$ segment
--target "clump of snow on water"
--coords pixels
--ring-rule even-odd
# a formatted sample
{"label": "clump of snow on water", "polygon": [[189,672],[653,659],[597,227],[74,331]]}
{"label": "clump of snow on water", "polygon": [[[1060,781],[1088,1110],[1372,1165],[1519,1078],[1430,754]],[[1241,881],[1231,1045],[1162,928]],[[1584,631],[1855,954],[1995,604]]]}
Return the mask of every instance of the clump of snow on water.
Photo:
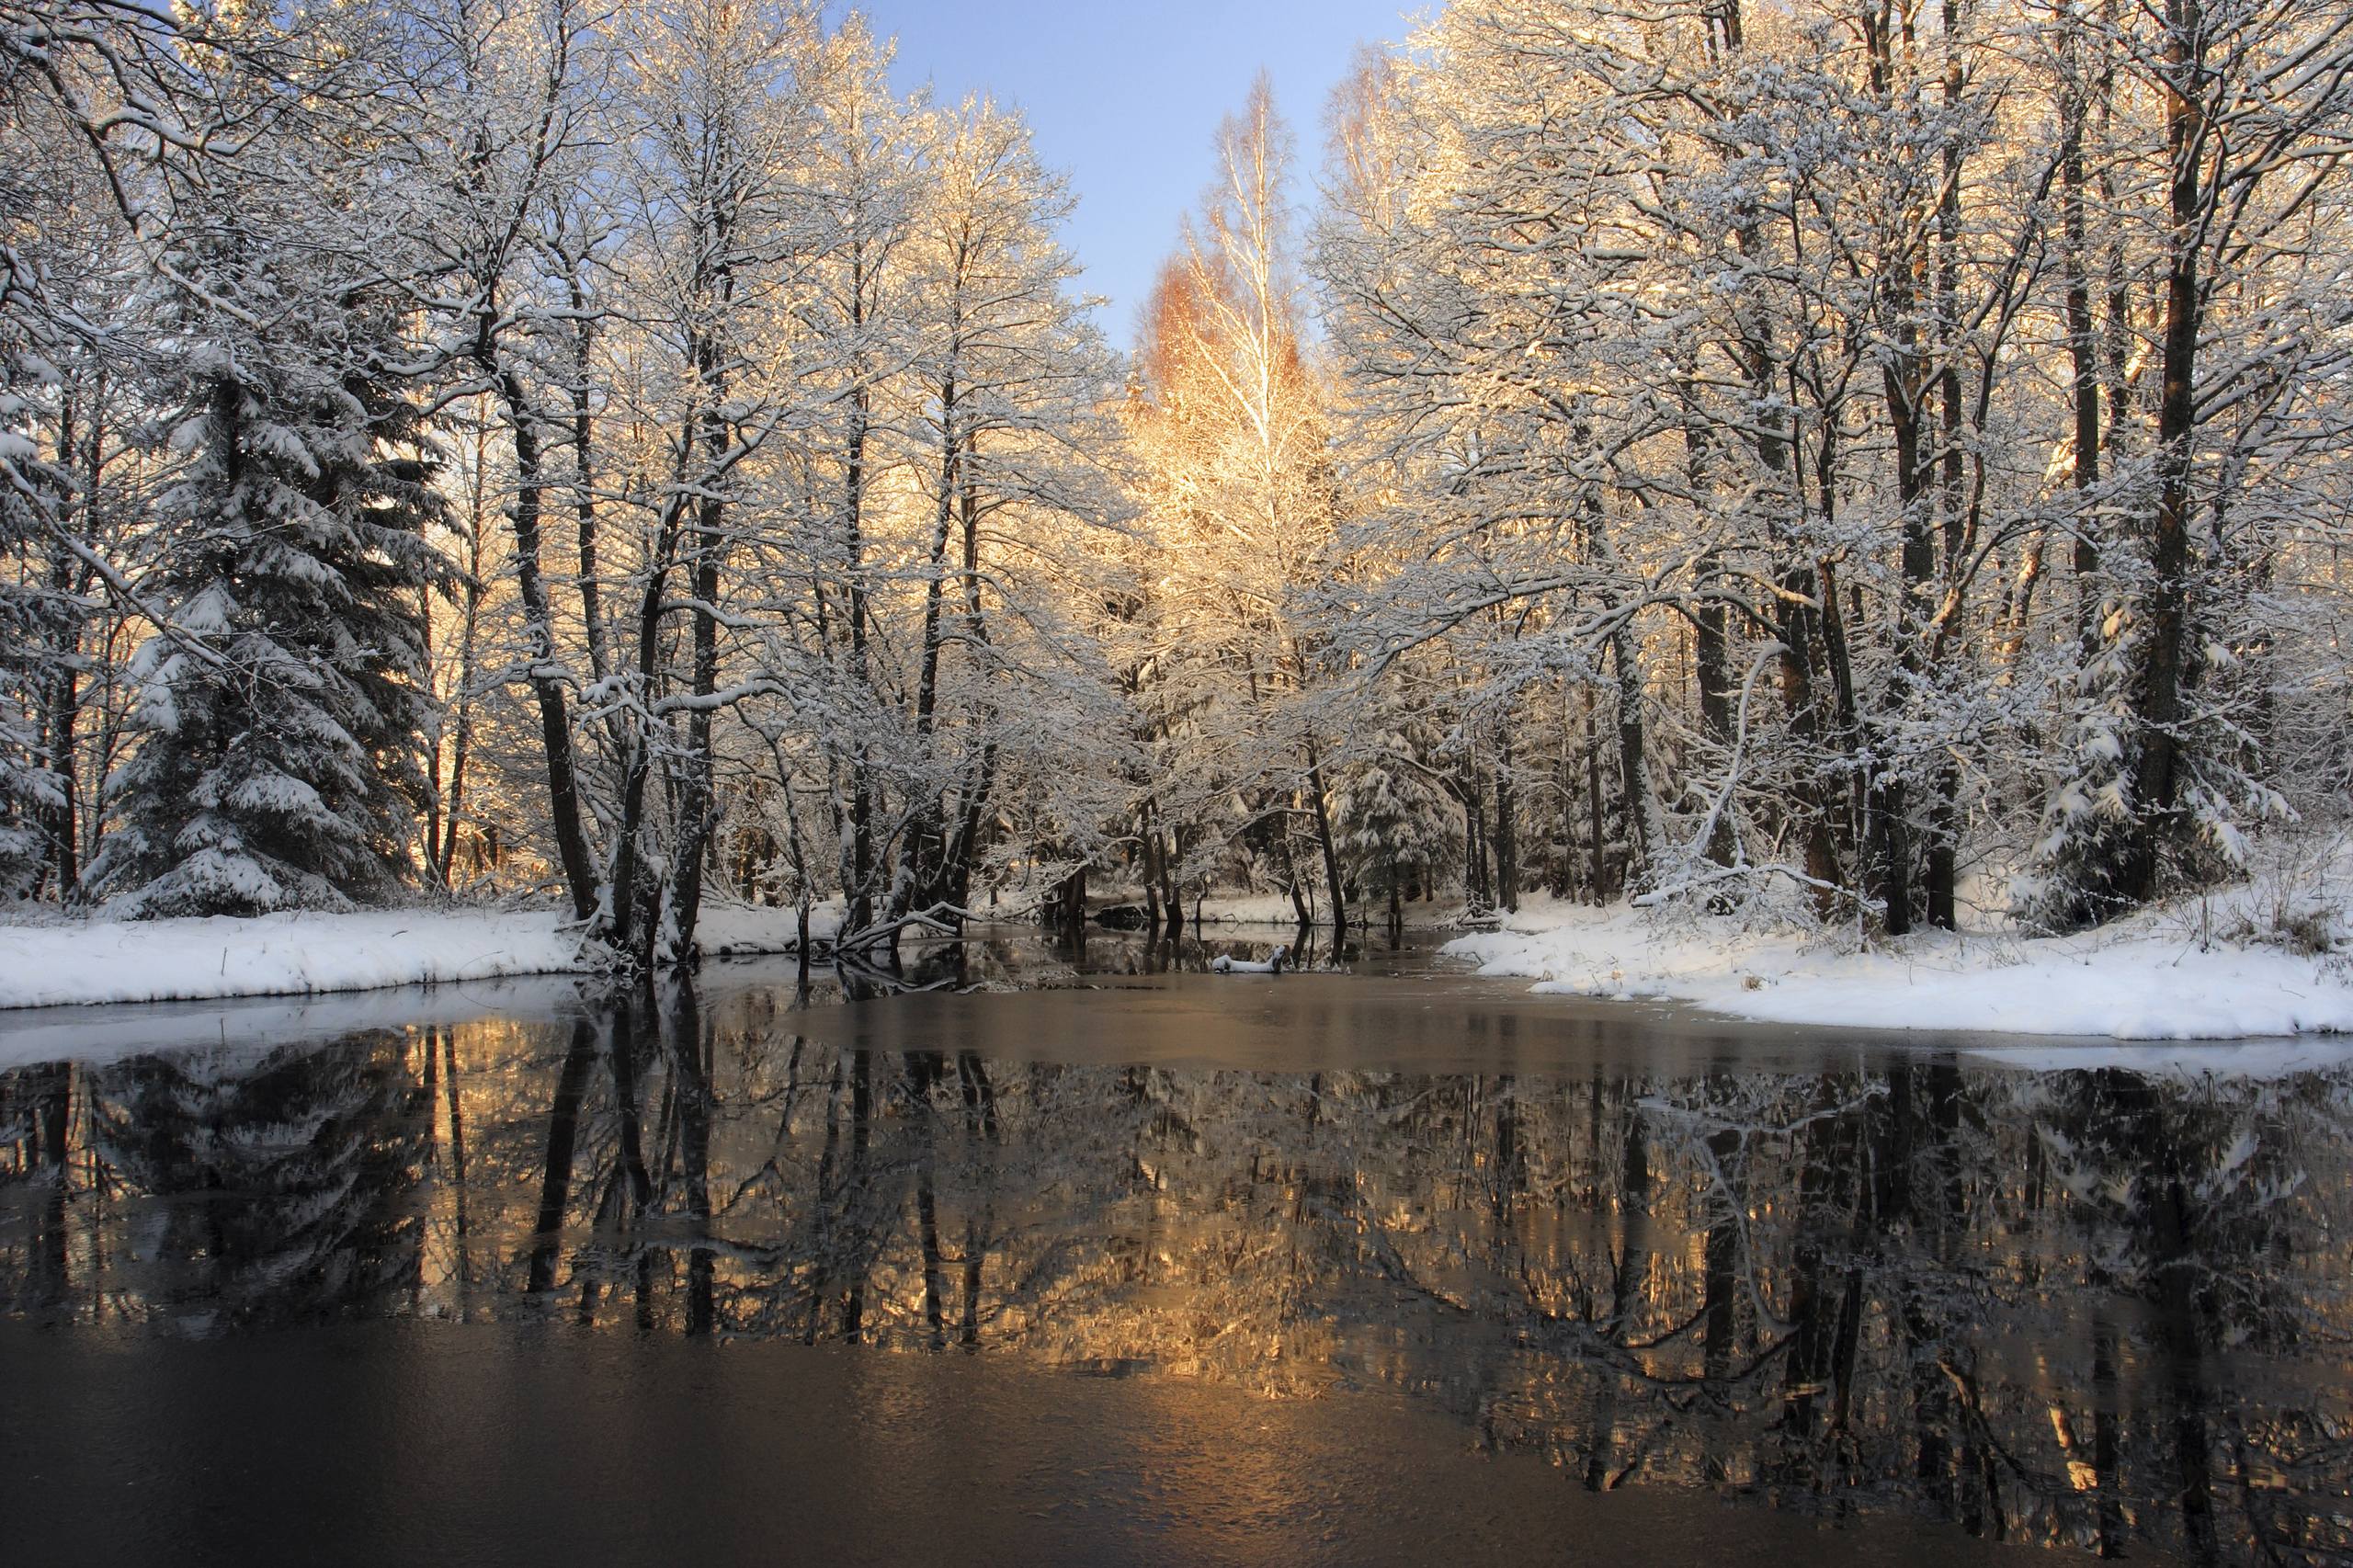
{"label": "clump of snow on water", "polygon": [[1734,920],[1681,912],[1600,910],[1536,899],[1503,919],[1503,929],[1457,937],[1441,950],[1477,961],[1481,974],[1536,979],[1538,993],[1679,1000],[1718,1014],[1756,1021],[1888,1030],[2094,1036],[2122,1040],[2200,1040],[2353,1031],[2353,967],[2342,953],[2249,939],[2261,929],[2263,888],[2251,886],[2232,895],[2155,910],[2076,937],[2028,937],[2004,933],[1920,932],[1870,948],[1816,931],[1746,926]]}

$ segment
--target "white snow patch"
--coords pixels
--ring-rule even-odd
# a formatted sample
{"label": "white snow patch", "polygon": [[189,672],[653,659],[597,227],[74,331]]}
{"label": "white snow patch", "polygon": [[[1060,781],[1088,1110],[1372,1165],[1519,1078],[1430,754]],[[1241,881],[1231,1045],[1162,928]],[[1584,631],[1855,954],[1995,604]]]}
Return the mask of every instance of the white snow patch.
{"label": "white snow patch", "polygon": [[[333,993],[582,971],[587,968],[576,923],[556,911],[418,910],[338,914],[302,912],[244,917],[72,921],[0,925],[0,1009]],[[699,940],[710,957],[786,952],[798,946],[797,911],[713,903],[699,916]],[[812,936],[828,939],[841,928],[842,907],[827,903],[812,908]]]}
{"label": "white snow patch", "polygon": [[0,1008],[317,994],[573,971],[583,968],[580,939],[556,912],[412,910],[340,914],[294,913],[248,917],[65,921],[43,925],[0,926]]}
{"label": "white snow patch", "polygon": [[1677,999],[1722,1015],[1759,1021],[1881,1029],[2105,1037],[2120,1040],[2203,1040],[2353,1032],[2353,977],[2342,957],[2311,957],[2271,946],[2231,944],[2183,926],[2180,912],[2156,913],[2080,937],[2057,939],[1922,931],[1870,950],[1848,950],[1823,934],[1748,930],[1732,921],[1686,915],[1654,916],[1620,907],[1601,911],[1538,900],[1504,917],[1504,930],[1459,937],[1441,950],[1477,960],[1481,974],[1533,979],[1540,994]]}
{"label": "white snow patch", "polygon": [[[713,903],[702,908],[697,921],[697,941],[708,958],[780,953],[798,949],[798,908]],[[814,903],[810,913],[810,933],[813,942],[830,941],[841,931],[847,908],[839,899]]]}

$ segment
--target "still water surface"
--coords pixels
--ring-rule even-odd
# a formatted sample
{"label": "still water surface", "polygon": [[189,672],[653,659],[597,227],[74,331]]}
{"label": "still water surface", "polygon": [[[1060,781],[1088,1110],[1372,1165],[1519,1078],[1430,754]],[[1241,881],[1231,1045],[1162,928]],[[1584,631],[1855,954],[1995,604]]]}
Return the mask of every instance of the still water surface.
{"label": "still water surface", "polygon": [[558,982],[311,1002],[0,1016],[0,1560],[10,1562],[2055,1562],[2080,1551],[2219,1562],[2341,1562],[2353,1540],[2353,1358],[2345,1241],[2353,1233],[2353,1071],[2296,1050],[1998,1055],[1967,1040],[1877,1040],[1722,1025],[1666,1008],[1534,999],[1404,950],[1277,980],[1201,974],[1206,950],[1097,937],[1080,956],[1013,934],[926,954],[915,994],[796,997],[789,967],[730,965],[647,996],[596,996]]}

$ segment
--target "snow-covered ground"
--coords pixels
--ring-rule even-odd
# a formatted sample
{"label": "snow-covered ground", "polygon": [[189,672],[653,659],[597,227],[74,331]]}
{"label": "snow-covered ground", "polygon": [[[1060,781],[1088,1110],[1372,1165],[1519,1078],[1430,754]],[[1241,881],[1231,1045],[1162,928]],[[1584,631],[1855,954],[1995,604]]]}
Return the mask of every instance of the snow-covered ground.
{"label": "snow-covered ground", "polygon": [[[571,972],[585,968],[580,940],[567,916],[553,911],[415,910],[346,914],[286,914],[250,918],[170,919],[138,922],[93,919],[0,926],[0,1008],[319,994]],[[700,924],[705,953],[716,957],[791,950],[798,941],[795,911],[720,904],[708,908]],[[813,910],[812,935],[827,938],[840,927],[838,906]]]}
{"label": "snow-covered ground", "polygon": [[[1279,892],[1257,893],[1232,893],[1211,895],[1198,902],[1199,918],[1205,925],[1273,925],[1290,926],[1297,925],[1296,909],[1288,894]],[[1188,900],[1185,911],[1188,924],[1195,915],[1196,903]]]}
{"label": "snow-covered ground", "polygon": [[2218,935],[2245,931],[2253,894],[2151,912],[2080,937],[2046,938],[1923,932],[1866,949],[1847,936],[1745,929],[1727,919],[1529,902],[1495,931],[1460,936],[1442,950],[1477,960],[1482,974],[1535,979],[1537,993],[1680,1000],[1728,1017],[1780,1023],[1870,1028],[2109,1037],[2120,1040],[2194,1040],[2353,1031],[2353,960]]}
{"label": "snow-covered ground", "polygon": [[[798,944],[798,915],[795,909],[715,903],[703,908],[697,922],[697,938],[706,957],[713,958],[768,954],[796,950]],[[839,900],[813,903],[809,929],[813,942],[829,942],[840,932],[847,908]]]}
{"label": "snow-covered ground", "polygon": [[0,1007],[343,992],[415,983],[441,983],[569,971],[580,967],[580,944],[553,912],[406,911],[336,915],[285,914],[249,918],[185,918],[136,922],[98,919],[0,927]]}

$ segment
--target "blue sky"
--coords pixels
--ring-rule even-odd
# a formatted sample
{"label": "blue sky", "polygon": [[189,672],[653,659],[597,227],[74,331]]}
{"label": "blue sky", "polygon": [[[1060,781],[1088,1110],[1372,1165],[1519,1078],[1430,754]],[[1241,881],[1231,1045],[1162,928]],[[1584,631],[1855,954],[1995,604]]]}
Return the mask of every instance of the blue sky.
{"label": "blue sky", "polygon": [[1399,39],[1422,0],[869,0],[856,6],[900,42],[892,77],[904,91],[930,82],[944,100],[983,90],[1025,110],[1044,161],[1070,175],[1080,206],[1065,234],[1086,268],[1086,289],[1110,298],[1102,324],[1116,345],[1131,347],[1137,310],[1211,171],[1211,137],[1220,119],[1239,107],[1259,68],[1270,72],[1279,106],[1298,136],[1301,181],[1294,198],[1304,209],[1322,154],[1324,108],[1329,91],[1347,71],[1357,44]]}

